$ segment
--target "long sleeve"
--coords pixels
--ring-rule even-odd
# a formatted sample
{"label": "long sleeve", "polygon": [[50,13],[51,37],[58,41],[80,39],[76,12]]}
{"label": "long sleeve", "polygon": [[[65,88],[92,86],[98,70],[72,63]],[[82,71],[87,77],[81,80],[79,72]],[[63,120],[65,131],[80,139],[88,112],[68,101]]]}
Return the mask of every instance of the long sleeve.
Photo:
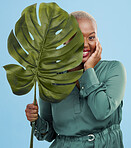
{"label": "long sleeve", "polygon": [[50,142],[55,139],[56,135],[57,135],[53,128],[52,121],[51,105],[50,103],[46,102],[41,99],[39,99],[40,111],[40,116],[39,114],[37,121],[36,119],[34,134],[38,140],[45,140],[49,142]]}
{"label": "long sleeve", "polygon": [[125,90],[126,80],[126,74],[124,66],[118,61],[114,61],[109,63],[105,76],[104,81],[100,81],[94,69],[92,68],[87,69],[82,76],[79,81],[80,85],[80,93],[81,97],[87,97],[87,102],[93,114],[97,120],[103,120],[109,117],[117,108],[121,103],[121,102],[123,99]]}

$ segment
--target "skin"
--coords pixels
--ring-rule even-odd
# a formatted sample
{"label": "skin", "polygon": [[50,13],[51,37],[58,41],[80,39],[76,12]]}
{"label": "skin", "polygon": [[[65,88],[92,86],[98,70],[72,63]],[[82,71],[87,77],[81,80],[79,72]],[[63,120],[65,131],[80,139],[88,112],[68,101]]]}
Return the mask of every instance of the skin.
{"label": "skin", "polygon": [[[83,56],[82,63],[77,67],[70,70],[68,71],[73,71],[77,70],[84,69],[84,72],[85,71],[90,68],[94,68],[95,66],[101,59],[102,48],[100,43],[97,37],[97,26],[94,21],[90,20],[86,18],[81,18],[83,19],[77,19],[78,23],[84,38],[84,43]],[[38,119],[38,105],[30,104],[29,103],[26,107],[25,111],[27,119],[28,120],[32,122]],[[79,84],[77,80],[76,83],[76,84],[79,89]],[[70,40],[65,43],[67,44]]]}
{"label": "skin", "polygon": [[27,119],[28,120],[31,122],[37,120],[38,118],[38,105],[34,105],[32,102],[32,104],[28,104],[26,107],[25,111]]}
{"label": "skin", "polygon": [[79,25],[79,27],[83,35],[84,39],[84,43],[83,56],[85,51],[88,51],[89,54],[88,55],[83,57],[82,62],[79,66],[75,68],[70,70],[71,71],[79,70],[80,69],[84,69],[85,72],[88,68],[94,68],[95,66],[101,59],[102,48],[98,38],[97,35],[97,25],[93,21],[86,18],[81,18],[83,19],[77,19],[77,21]]}

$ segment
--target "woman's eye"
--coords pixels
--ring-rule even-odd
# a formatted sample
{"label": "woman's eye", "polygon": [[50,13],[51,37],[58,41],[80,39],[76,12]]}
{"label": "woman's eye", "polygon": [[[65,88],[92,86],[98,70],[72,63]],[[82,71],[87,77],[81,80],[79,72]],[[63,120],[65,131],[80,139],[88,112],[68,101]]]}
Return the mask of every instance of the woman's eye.
{"label": "woman's eye", "polygon": [[91,40],[95,39],[95,36],[90,36],[89,39]]}

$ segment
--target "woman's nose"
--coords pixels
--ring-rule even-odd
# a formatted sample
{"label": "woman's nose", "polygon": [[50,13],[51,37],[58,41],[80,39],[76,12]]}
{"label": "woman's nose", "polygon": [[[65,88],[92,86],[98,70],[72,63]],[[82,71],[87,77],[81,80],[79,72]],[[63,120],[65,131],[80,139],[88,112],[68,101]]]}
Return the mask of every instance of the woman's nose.
{"label": "woman's nose", "polygon": [[84,47],[88,47],[89,46],[89,42],[87,38],[84,38]]}

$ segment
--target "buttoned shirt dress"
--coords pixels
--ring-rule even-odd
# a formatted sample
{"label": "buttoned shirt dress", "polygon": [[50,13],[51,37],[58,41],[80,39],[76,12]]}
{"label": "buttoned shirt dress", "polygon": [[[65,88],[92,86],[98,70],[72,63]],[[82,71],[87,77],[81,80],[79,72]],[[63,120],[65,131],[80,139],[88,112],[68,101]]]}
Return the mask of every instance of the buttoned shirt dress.
{"label": "buttoned shirt dress", "polygon": [[94,68],[90,68],[86,70],[78,81],[80,85],[80,90],[76,85],[70,94],[64,99],[58,103],[50,103],[43,100],[39,97],[40,114],[38,118],[35,123],[35,127],[34,134],[38,140],[45,140],[51,142],[50,148],[124,148],[123,143],[122,132],[120,128],[120,124],[122,119],[122,113],[123,99],[125,90],[126,80],[126,72],[124,67],[122,63],[118,61],[114,61],[100,60]]}

